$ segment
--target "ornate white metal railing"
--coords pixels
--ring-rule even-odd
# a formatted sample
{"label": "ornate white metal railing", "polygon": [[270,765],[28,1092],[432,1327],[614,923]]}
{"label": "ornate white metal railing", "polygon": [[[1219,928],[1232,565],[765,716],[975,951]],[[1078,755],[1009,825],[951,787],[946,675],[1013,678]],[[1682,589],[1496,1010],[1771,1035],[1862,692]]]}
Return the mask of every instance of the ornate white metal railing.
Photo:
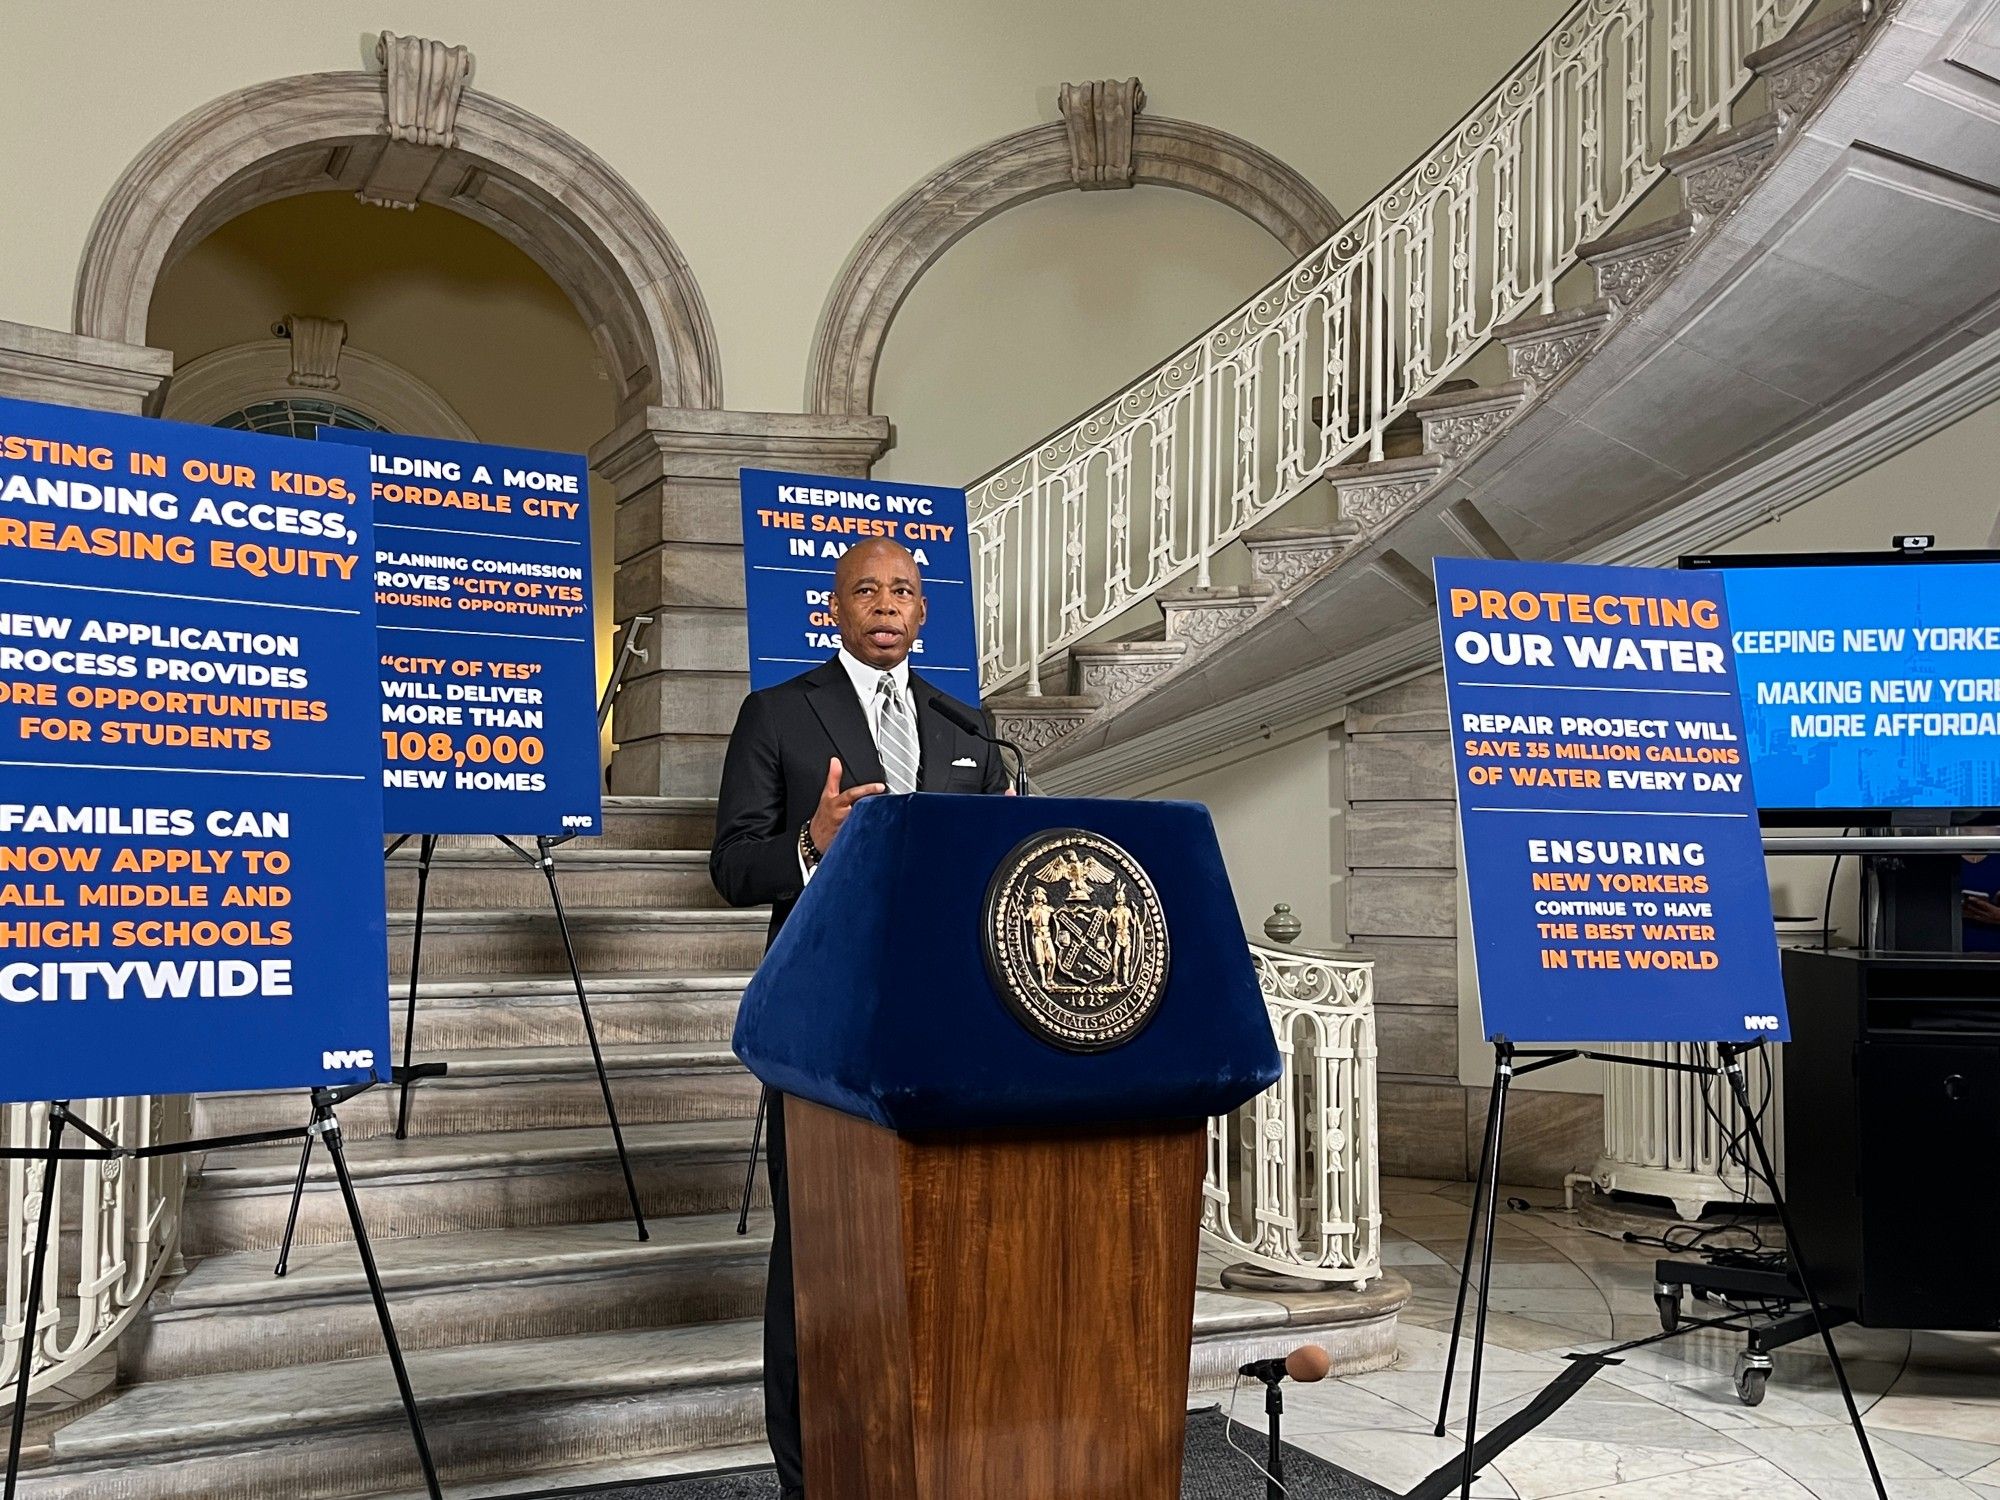
{"label": "ornate white metal railing", "polygon": [[[5,1260],[4,1320],[0,1332],[0,1408],[10,1407],[23,1353],[31,1362],[31,1392],[68,1382],[109,1349],[146,1301],[177,1248],[186,1169],[185,1157],[57,1163],[55,1184],[46,1183],[43,1161],[5,1161],[6,1201],[0,1252]],[[185,1096],[89,1100],[71,1106],[79,1119],[123,1146],[136,1147],[188,1139],[189,1102]],[[36,1228],[44,1192],[56,1194],[35,1348],[24,1352],[22,1342]],[[48,1130],[48,1105],[8,1105],[4,1110],[4,1140],[11,1149],[45,1148]],[[64,1144],[81,1148],[89,1146],[72,1131]]]}
{"label": "ornate white metal railing", "polygon": [[1661,156],[1730,121],[1732,103],[1751,79],[1742,58],[1786,33],[1813,0],[1582,0],[1451,132],[1316,250],[1185,349],[969,489],[984,691],[1019,685],[1039,694],[1044,660],[1190,571],[1204,588],[1216,553],[1343,461],[1383,457],[1383,433],[1411,401],[1454,372],[1504,323],[1534,308],[1553,311],[1556,281],[1575,264],[1577,247],[1609,229],[1662,174]]}
{"label": "ornate white metal railing", "polygon": [[1372,960],[1305,950],[1285,951],[1251,944],[1251,952],[1280,1051],[1283,1071],[1277,1083],[1233,1115],[1211,1119],[1202,1224],[1203,1239],[1215,1250],[1266,1270],[1309,1280],[1363,1287],[1380,1276],[1380,1210]]}
{"label": "ornate white metal railing", "polygon": [[[1770,1203],[1769,1189],[1753,1175],[1746,1174],[1741,1154],[1750,1151],[1733,1091],[1721,1079],[1648,1068],[1613,1067],[1607,1071],[1604,1150],[1591,1177],[1601,1190],[1670,1199],[1683,1220],[1698,1219],[1707,1205],[1737,1202]],[[1769,1148],[1782,1173],[1782,1093],[1775,1052],[1767,1048],[1745,1055],[1745,1080]],[[1677,1044],[1636,1044],[1612,1049],[1647,1057],[1685,1062],[1713,1061],[1711,1049]]]}

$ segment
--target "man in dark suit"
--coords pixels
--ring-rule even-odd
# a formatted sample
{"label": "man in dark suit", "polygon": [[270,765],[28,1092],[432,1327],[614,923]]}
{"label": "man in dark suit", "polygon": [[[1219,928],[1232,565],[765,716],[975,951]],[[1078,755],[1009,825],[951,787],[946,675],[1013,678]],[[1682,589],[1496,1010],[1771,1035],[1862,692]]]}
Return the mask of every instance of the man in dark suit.
{"label": "man in dark suit", "polygon": [[[735,906],[771,904],[773,938],[858,800],[884,792],[1003,793],[1010,787],[999,749],[948,722],[933,706],[944,694],[909,669],[907,659],[927,616],[918,564],[908,550],[889,540],[869,540],[852,547],[838,562],[832,610],[843,645],[834,659],[785,683],[751,694],[742,706],[726,752],[710,871],[717,890]],[[770,1097],[768,1166],[775,1215],[764,1325],[764,1376],[767,1430],[786,1500],[804,1495],[782,1095]]]}

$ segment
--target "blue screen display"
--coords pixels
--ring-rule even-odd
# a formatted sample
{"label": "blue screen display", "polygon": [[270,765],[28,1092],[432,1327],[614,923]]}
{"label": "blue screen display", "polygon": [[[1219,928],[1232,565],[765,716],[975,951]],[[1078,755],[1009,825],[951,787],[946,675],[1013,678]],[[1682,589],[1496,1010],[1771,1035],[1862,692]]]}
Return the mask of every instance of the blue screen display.
{"label": "blue screen display", "polygon": [[1942,563],[1722,568],[1758,805],[1767,809],[1974,809],[2000,806],[2000,564]]}

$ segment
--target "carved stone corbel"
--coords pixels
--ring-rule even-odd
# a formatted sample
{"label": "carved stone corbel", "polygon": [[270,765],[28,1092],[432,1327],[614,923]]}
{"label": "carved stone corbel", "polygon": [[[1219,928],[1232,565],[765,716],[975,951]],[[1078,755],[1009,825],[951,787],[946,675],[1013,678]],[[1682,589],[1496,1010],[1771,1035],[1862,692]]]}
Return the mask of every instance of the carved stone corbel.
{"label": "carved stone corbel", "polygon": [[414,209],[444,153],[456,146],[455,119],[474,65],[468,48],[384,31],[379,36],[375,55],[383,70],[385,115],[381,130],[387,140],[357,195],[363,202],[382,207]]}
{"label": "carved stone corbel", "polygon": [[1138,77],[1123,80],[1101,80],[1061,86],[1058,103],[1066,126],[1071,159],[1071,178],[1077,187],[1087,190],[1129,188],[1134,184],[1135,161],[1133,142],[1136,118],[1145,103],[1145,92]]}
{"label": "carved stone corbel", "polygon": [[280,326],[290,343],[291,363],[288,384],[306,389],[337,390],[340,384],[339,365],[347,333],[346,322],[305,315],[289,315]]}

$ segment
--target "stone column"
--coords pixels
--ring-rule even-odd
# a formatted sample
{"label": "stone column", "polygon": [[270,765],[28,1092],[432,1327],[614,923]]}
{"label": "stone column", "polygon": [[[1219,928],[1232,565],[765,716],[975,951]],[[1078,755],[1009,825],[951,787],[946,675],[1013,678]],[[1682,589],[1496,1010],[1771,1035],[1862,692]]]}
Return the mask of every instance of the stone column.
{"label": "stone column", "polygon": [[1460,1179],[1469,1175],[1464,1144],[1465,1091],[1458,1082],[1457,854],[1449,733],[1440,675],[1433,673],[1368,695],[1350,706],[1346,726],[1346,924],[1352,945],[1376,959],[1381,1170],[1389,1174]]}
{"label": "stone column", "polygon": [[738,476],[745,466],[863,478],[888,444],[888,420],[878,416],[839,416],[652,407],[631,417],[591,450],[593,468],[617,493],[614,605],[618,621],[651,614],[655,623],[644,639],[650,657],[629,671],[614,712],[611,790],[614,795],[714,796],[729,732],[749,681]]}
{"label": "stone column", "polygon": [[[1378,1112],[1382,1170],[1395,1176],[1470,1178],[1482,1151],[1490,1088],[1461,1085],[1458,1078],[1459,1007],[1475,1004],[1470,992],[1461,996],[1458,931],[1460,873],[1450,735],[1441,674],[1433,672],[1369,695],[1352,704],[1347,718],[1347,862],[1348,930],[1354,947],[1376,958],[1376,1002],[1379,1048]],[[1589,1169],[1603,1142],[1603,1099],[1598,1094],[1564,1092],[1528,1085],[1511,1092],[1501,1181],[1558,1187],[1567,1171]]]}
{"label": "stone column", "polygon": [[0,396],[137,415],[158,408],[156,399],[173,372],[173,354],[167,350],[91,338],[36,326],[0,321]]}

